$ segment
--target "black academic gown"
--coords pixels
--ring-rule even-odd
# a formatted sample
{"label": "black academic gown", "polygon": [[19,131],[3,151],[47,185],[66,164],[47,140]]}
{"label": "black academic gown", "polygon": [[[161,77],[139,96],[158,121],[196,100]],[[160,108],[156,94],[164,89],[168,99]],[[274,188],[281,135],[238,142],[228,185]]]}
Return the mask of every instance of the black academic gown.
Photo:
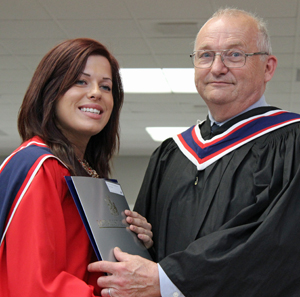
{"label": "black academic gown", "polygon": [[[278,296],[283,297],[300,296],[300,123],[295,123],[279,129],[258,138],[229,153],[202,171],[197,171],[196,166],[187,159],[179,149],[173,139],[168,139],[153,153],[134,209],[147,218],[153,227],[155,258],[173,282],[186,296],[221,297],[273,297]],[[273,108],[265,107],[252,110],[228,122],[216,132],[220,133],[238,121]],[[207,140],[210,136],[210,124],[208,119],[200,127],[203,138]]]}

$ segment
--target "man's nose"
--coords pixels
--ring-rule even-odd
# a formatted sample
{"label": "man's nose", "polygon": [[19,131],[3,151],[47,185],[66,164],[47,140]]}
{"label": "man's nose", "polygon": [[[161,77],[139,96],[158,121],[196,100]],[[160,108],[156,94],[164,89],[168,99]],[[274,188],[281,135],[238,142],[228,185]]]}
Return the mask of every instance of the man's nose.
{"label": "man's nose", "polygon": [[221,54],[222,53],[215,53],[215,56],[211,67],[211,71],[214,72],[218,73],[227,72],[228,70],[228,69],[224,63],[223,58]]}

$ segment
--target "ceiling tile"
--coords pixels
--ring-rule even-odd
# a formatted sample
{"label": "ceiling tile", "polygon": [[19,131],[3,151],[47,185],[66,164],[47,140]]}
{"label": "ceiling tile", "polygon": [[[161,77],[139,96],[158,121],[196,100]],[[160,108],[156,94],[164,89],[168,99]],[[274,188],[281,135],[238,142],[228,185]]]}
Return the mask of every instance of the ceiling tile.
{"label": "ceiling tile", "polygon": [[[86,0],[78,2],[73,0],[40,0],[40,1],[50,14],[54,18],[58,20],[75,20],[74,24],[76,27],[76,20],[104,20],[111,19],[115,20],[126,19],[131,18],[131,14],[128,10],[123,0]],[[77,24],[78,27],[81,24]]]}
{"label": "ceiling tile", "polygon": [[140,31],[133,20],[119,20],[115,19],[113,20],[91,19],[84,20],[59,20],[58,22],[63,29],[67,32],[68,36],[72,38],[77,37],[90,37],[97,36],[113,38],[124,38],[125,35],[127,39],[128,38],[141,37]]}
{"label": "ceiling tile", "polygon": [[15,55],[31,55],[29,56],[39,55],[42,57],[53,47],[62,41],[66,39],[64,38],[49,38],[41,37],[43,38],[28,39],[23,37],[21,38],[16,38],[2,39],[1,42],[5,48],[9,50],[9,52]]}
{"label": "ceiling tile", "polygon": [[250,1],[230,0],[226,0],[226,3],[224,3],[224,0],[214,0],[215,8],[227,6],[234,7],[248,11],[251,11],[252,13],[256,13],[265,18],[272,17],[295,17],[297,12],[297,0],[284,0],[286,1],[278,0],[254,0]]}
{"label": "ceiling tile", "polygon": [[193,50],[194,42],[194,38],[150,38],[148,39],[151,43],[151,47],[153,50],[155,54],[166,54],[170,53],[175,54],[184,54],[189,55]]}
{"label": "ceiling tile", "polygon": [[17,0],[1,0],[0,19],[3,20],[38,20],[45,19],[43,20],[51,19],[50,15],[47,12],[44,7],[40,3],[38,0],[27,0],[23,1]]}
{"label": "ceiling tile", "polygon": [[0,38],[24,38],[26,35],[26,39],[41,38],[65,38],[67,37],[58,25],[54,21],[50,20],[0,20],[0,28],[8,28],[5,30],[0,30]]}
{"label": "ceiling tile", "polygon": [[183,20],[181,19],[203,18],[207,18],[211,15],[213,10],[212,1],[208,0],[189,0],[188,2],[180,0],[141,0],[126,0],[128,7],[136,18],[151,19],[162,19],[167,20],[172,19]]}
{"label": "ceiling tile", "polygon": [[296,17],[292,17],[288,18],[284,17],[286,18],[270,18],[266,20],[267,22],[267,27],[272,40],[275,36],[293,36],[296,34],[297,24],[297,19]]}

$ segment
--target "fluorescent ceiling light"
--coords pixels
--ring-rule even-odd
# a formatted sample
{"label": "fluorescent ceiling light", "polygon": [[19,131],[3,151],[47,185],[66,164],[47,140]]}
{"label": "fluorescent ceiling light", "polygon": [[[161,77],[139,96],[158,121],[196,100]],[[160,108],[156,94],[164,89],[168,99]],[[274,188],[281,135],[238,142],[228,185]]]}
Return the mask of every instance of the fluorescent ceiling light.
{"label": "fluorescent ceiling light", "polygon": [[170,93],[171,90],[165,78],[161,69],[155,68],[144,69],[140,68],[136,69],[130,68],[132,69],[121,69],[121,73],[123,85],[125,93]]}
{"label": "fluorescent ceiling light", "polygon": [[154,141],[156,141],[161,142],[168,138],[176,135],[188,129],[188,127],[146,127],[147,134],[148,133],[151,137]]}
{"label": "fluorescent ceiling light", "polygon": [[194,69],[192,68],[164,68],[162,70],[169,84],[172,91],[172,92],[177,93],[197,93],[197,92],[194,81]]}
{"label": "fluorescent ceiling light", "polygon": [[162,69],[158,68],[123,68],[120,70],[124,89],[125,93],[197,93],[194,83],[194,68],[166,68]]}

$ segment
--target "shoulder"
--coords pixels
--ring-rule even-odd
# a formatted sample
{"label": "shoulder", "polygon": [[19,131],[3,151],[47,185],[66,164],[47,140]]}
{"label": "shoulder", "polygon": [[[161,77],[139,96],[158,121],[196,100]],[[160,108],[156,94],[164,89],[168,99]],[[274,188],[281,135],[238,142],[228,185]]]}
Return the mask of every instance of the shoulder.
{"label": "shoulder", "polygon": [[164,140],[161,144],[153,153],[151,157],[151,159],[155,158],[166,158],[166,157],[171,155],[176,151],[178,150],[178,147],[176,143],[173,138],[167,138],[169,139]]}
{"label": "shoulder", "polygon": [[23,163],[27,162],[28,163],[33,162],[39,157],[43,155],[50,155],[52,154],[50,150],[46,144],[39,138],[35,137],[23,143],[6,158],[3,163],[1,167],[4,167],[6,164],[10,163],[10,164],[19,162]]}
{"label": "shoulder", "polygon": [[154,153],[158,152],[163,153],[168,153],[176,151],[179,149],[177,144],[176,143],[175,139],[179,137],[181,135],[187,134],[191,134],[194,129],[195,129],[195,125],[190,127],[181,133],[172,137],[168,138],[162,142],[160,146],[154,151]]}
{"label": "shoulder", "polygon": [[153,153],[151,156],[147,170],[151,172],[161,173],[166,171],[165,170],[168,168],[173,168],[174,165],[177,169],[179,163],[188,163],[189,161],[184,155],[180,149],[178,145],[173,138],[169,138],[164,141],[161,144]]}
{"label": "shoulder", "polygon": [[42,166],[47,166],[55,164],[57,166],[64,167],[63,163],[56,157],[52,153],[47,145],[37,137],[35,137],[25,142],[19,147],[9,156],[4,161],[0,167],[0,171],[1,177],[5,176],[7,172],[9,175],[12,171],[15,176],[24,175],[31,171],[38,170]]}
{"label": "shoulder", "polygon": [[296,122],[291,124],[284,126],[269,133],[264,136],[257,139],[256,143],[259,145],[273,144],[280,143],[284,143],[287,145],[293,145],[297,146],[300,145],[300,122]]}
{"label": "shoulder", "polygon": [[186,130],[179,134],[169,138],[163,141],[159,147],[155,150],[151,157],[151,159],[155,159],[160,158],[158,159],[164,160],[168,159],[175,155],[178,158],[178,154],[182,154],[179,143],[181,142],[181,136],[188,137],[192,137],[193,132],[196,128],[199,129],[199,133],[200,131],[199,126],[193,125]]}

